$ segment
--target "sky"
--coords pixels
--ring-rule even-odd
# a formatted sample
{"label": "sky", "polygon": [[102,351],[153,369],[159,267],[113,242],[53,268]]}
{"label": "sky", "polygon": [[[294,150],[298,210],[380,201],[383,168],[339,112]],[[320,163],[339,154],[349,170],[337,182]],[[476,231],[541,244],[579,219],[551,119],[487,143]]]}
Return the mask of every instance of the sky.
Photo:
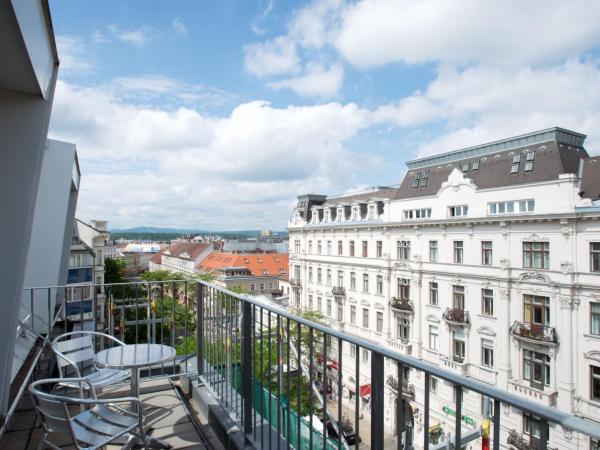
{"label": "sky", "polygon": [[150,226],[213,230],[285,229],[297,196],[308,192],[332,195],[400,184],[406,170],[405,161],[555,126],[568,128],[588,135],[585,146],[591,155],[600,154],[600,3],[596,0],[503,0],[390,0],[322,1],[240,0],[164,2],[156,0],[84,2],[77,0],[50,0],[50,7],[61,64],[48,137],[76,143],[82,175],[77,211],[79,219],[107,219],[111,228]]}

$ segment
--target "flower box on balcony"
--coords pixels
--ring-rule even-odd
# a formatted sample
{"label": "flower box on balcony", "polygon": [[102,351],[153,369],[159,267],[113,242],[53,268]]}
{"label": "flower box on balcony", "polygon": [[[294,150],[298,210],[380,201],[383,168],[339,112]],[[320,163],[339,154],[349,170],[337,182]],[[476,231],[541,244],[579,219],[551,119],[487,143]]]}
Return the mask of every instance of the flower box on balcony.
{"label": "flower box on balcony", "polygon": [[390,303],[390,307],[395,310],[400,312],[411,313],[414,311],[412,302],[406,299],[404,299],[393,297]]}
{"label": "flower box on balcony", "polygon": [[455,308],[447,308],[445,312],[444,312],[442,316],[445,321],[451,324],[455,324],[464,325],[470,324],[470,319],[469,312],[463,309]]}

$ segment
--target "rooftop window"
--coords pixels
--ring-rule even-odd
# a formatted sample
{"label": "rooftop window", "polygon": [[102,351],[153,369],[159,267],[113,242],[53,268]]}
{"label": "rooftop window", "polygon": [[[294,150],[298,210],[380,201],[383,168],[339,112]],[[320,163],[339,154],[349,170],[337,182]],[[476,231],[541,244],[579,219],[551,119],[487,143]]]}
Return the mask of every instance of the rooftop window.
{"label": "rooftop window", "polygon": [[412,187],[414,188],[421,187],[425,187],[427,184],[429,173],[429,171],[425,171],[421,172],[417,172],[413,181]]}
{"label": "rooftop window", "polygon": [[471,170],[474,171],[479,169],[479,165],[480,161],[473,161],[471,165]]}
{"label": "rooftop window", "polygon": [[535,154],[534,152],[528,152],[526,156],[526,162],[525,166],[524,171],[532,171],[534,162]]}

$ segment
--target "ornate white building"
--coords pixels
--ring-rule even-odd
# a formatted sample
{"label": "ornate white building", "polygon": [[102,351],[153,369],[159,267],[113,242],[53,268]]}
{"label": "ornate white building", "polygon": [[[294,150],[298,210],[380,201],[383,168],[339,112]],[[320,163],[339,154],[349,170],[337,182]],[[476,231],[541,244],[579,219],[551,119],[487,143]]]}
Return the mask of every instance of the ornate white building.
{"label": "ornate white building", "polygon": [[[558,128],[554,128],[408,162],[408,171],[400,187],[335,198],[322,195],[301,195],[289,223],[291,304],[321,312],[329,317],[333,326],[547,405],[600,421],[600,202],[600,158],[589,157],[583,146],[585,135]],[[431,391],[431,428],[453,433],[455,408],[452,385],[433,379]],[[369,354],[356,355],[354,349],[343,348],[344,400],[353,405],[355,393],[355,356],[362,360],[359,383],[362,408],[368,409]],[[534,441],[540,430],[535,418],[502,407],[502,446],[520,437]],[[412,370],[404,390],[414,412],[415,438],[422,442],[422,409],[424,376]],[[484,416],[482,395],[463,392],[463,429],[478,428]],[[589,440],[551,426],[549,446],[564,449],[597,449]],[[395,428],[393,392],[386,393],[386,428]],[[393,378],[397,367],[385,365]]]}

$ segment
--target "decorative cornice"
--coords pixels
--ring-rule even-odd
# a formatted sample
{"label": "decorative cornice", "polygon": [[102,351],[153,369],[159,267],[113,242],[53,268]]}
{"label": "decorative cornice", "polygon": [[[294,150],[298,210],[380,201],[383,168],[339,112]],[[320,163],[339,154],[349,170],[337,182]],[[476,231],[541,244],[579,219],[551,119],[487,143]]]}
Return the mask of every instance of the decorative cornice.
{"label": "decorative cornice", "polygon": [[478,333],[489,336],[496,336],[496,334],[494,331],[494,330],[487,326],[482,326],[477,329]]}
{"label": "decorative cornice", "polygon": [[551,284],[552,282],[550,278],[545,274],[540,272],[534,271],[528,271],[530,272],[525,272],[519,275],[518,282],[526,282],[524,281],[533,282],[538,282],[546,284]]}
{"label": "decorative cornice", "polygon": [[583,354],[586,359],[590,359],[595,361],[600,362],[600,351],[594,350],[593,350]]}

